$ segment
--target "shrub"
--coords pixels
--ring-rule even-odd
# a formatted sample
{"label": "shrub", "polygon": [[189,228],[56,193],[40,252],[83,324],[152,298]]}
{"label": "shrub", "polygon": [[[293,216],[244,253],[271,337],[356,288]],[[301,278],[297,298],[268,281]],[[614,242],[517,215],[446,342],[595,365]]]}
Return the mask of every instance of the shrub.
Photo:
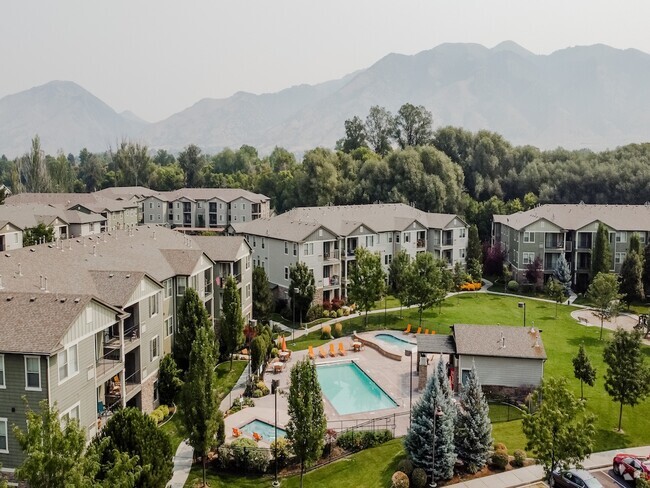
{"label": "shrub", "polygon": [[321,339],[325,340],[330,339],[332,338],[331,331],[331,326],[329,325],[323,325],[321,328]]}
{"label": "shrub", "polygon": [[222,446],[219,450],[219,457],[225,468],[241,471],[252,471],[262,473],[266,471],[270,462],[270,457],[267,451],[259,448],[253,439],[243,438],[239,438],[234,441],[228,446]]}
{"label": "shrub", "polygon": [[414,468],[413,464],[411,460],[407,458],[405,458],[400,461],[397,466],[397,470],[403,472],[408,476],[410,477],[414,469]]}
{"label": "shrub", "polygon": [[514,280],[512,280],[508,282],[507,287],[509,291],[517,291],[519,287],[519,284]]}
{"label": "shrub", "polygon": [[328,300],[324,300],[322,305],[323,309],[328,312],[331,310],[332,310],[332,302]]}
{"label": "shrub", "polygon": [[259,389],[255,389],[254,391],[253,389],[252,396],[254,398],[260,398],[264,396],[263,392]]}
{"label": "shrub", "polygon": [[514,459],[511,464],[515,467],[523,467],[527,456],[526,452],[518,449],[514,451]]}
{"label": "shrub", "polygon": [[270,448],[271,452],[271,456],[275,459],[276,455],[276,443],[277,445],[277,458],[279,466],[284,467],[288,464],[289,459],[293,456],[293,452],[290,443],[286,438],[282,437],[277,440],[278,441],[273,441]]}
{"label": "shrub", "polygon": [[409,488],[409,479],[407,475],[400,471],[396,471],[393,475],[391,479],[392,484],[392,488]]}
{"label": "shrub", "polygon": [[336,298],[332,300],[332,310],[338,311],[342,306],[346,305],[344,300],[339,298]]}
{"label": "shrub", "polygon": [[338,338],[342,337],[343,333],[343,327],[342,323],[338,322],[334,325],[334,329],[332,333],[332,334],[334,338]]}
{"label": "shrub", "polygon": [[410,478],[411,482],[411,488],[425,488],[427,481],[427,475],[424,469],[420,468],[415,468],[412,473]]}
{"label": "shrub", "polygon": [[506,445],[503,443],[495,443],[494,446],[494,450],[497,451],[504,451],[507,455],[508,451]]}
{"label": "shrub", "polygon": [[309,309],[306,316],[306,321],[311,322],[323,316],[324,308],[324,306],[319,304],[313,304]]}
{"label": "shrub", "polygon": [[336,318],[338,317],[337,312],[336,310],[331,310],[330,313],[330,318]]}
{"label": "shrub", "polygon": [[279,353],[279,351],[277,347],[273,347],[271,351],[271,357],[276,358],[278,357]]}
{"label": "shrub", "polygon": [[637,478],[635,484],[635,488],[650,488],[650,483],[648,480],[641,478]]}
{"label": "shrub", "polygon": [[158,407],[157,410],[160,410],[164,419],[165,418],[169,415],[169,408],[168,406],[163,404]]}
{"label": "shrub", "polygon": [[156,425],[164,418],[159,410],[153,410],[149,415],[150,418],[154,421]]}
{"label": "shrub", "polygon": [[504,470],[508,464],[509,458],[507,452],[502,450],[498,450],[493,453],[491,459],[491,463],[495,468],[499,469]]}
{"label": "shrub", "polygon": [[250,398],[244,397],[243,398],[239,398],[239,401],[235,401],[230,409],[230,413],[234,413],[239,411],[245,407],[254,407],[255,405],[254,401]]}
{"label": "shrub", "polygon": [[266,385],[263,381],[258,381],[256,384],[256,389],[262,390],[261,391],[263,395],[268,395],[270,392],[269,388]]}
{"label": "shrub", "polygon": [[344,317],[345,316],[349,316],[350,314],[350,307],[346,306],[345,306],[343,307],[342,308]]}
{"label": "shrub", "polygon": [[337,445],[343,449],[351,451],[367,449],[384,443],[393,438],[391,431],[384,429],[385,430],[371,431],[354,431],[350,430],[339,435],[337,439]]}
{"label": "shrub", "polygon": [[337,317],[339,317],[339,318],[343,316],[343,311],[342,309],[338,309],[336,312]]}

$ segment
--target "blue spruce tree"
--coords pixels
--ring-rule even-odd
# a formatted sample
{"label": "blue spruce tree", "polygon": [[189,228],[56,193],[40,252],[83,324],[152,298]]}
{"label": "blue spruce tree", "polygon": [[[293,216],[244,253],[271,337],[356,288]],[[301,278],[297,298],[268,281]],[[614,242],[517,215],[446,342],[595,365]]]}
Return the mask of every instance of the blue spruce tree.
{"label": "blue spruce tree", "polygon": [[492,444],[492,428],[489,416],[489,407],[482,391],[475,365],[473,365],[469,375],[467,384],[462,387],[456,425],[456,447],[459,458],[463,460],[470,473],[475,473],[485,466]]}
{"label": "blue spruce tree", "polygon": [[430,474],[432,465],[434,412],[438,411],[435,422],[435,445],[434,476],[436,480],[443,480],[450,479],[453,475],[453,470],[456,457],[454,442],[454,417],[449,407],[452,398],[446,399],[440,387],[437,375],[433,374],[429,380],[421,397],[413,408],[412,424],[404,440],[405,450],[415,466],[422,468]]}
{"label": "blue spruce tree", "polygon": [[570,267],[563,254],[561,254],[556,264],[555,268],[553,272],[554,277],[564,286],[565,290],[565,294],[568,296],[571,290],[571,272]]}

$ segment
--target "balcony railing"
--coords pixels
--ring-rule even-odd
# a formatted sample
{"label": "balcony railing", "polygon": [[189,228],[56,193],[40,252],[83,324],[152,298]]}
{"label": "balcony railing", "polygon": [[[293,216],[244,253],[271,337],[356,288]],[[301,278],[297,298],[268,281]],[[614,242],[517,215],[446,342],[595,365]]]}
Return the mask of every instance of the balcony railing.
{"label": "balcony railing", "polygon": [[591,250],[592,245],[591,241],[579,241],[578,244],[578,249],[587,250]]}
{"label": "balcony railing", "polygon": [[339,277],[335,275],[335,276],[323,278],[323,286],[326,287],[335,286],[339,286],[340,282]]}
{"label": "balcony railing", "polygon": [[560,249],[564,247],[564,241],[557,239],[550,239],[545,241],[545,247],[548,249]]}
{"label": "balcony railing", "polygon": [[416,244],[417,248],[423,248],[426,246],[426,242],[425,239],[417,239]]}
{"label": "balcony railing", "polygon": [[340,254],[338,249],[335,249],[324,253],[324,260],[336,260],[340,259]]}
{"label": "balcony railing", "polygon": [[140,371],[136,371],[126,377],[125,381],[126,389],[126,395],[127,395],[141,384],[141,376]]}
{"label": "balcony railing", "polygon": [[442,245],[445,246],[449,246],[453,245],[453,238],[442,239]]}
{"label": "balcony railing", "polygon": [[573,241],[566,241],[564,247],[565,251],[569,252],[573,250]]}
{"label": "balcony railing", "polygon": [[205,280],[204,287],[204,291],[206,295],[208,295],[212,293],[212,281],[210,280]]}

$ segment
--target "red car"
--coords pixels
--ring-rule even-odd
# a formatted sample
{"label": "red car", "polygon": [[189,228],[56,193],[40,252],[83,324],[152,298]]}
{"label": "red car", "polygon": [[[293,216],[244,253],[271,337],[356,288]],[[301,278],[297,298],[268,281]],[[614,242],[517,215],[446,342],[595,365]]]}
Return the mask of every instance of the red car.
{"label": "red car", "polygon": [[633,481],[639,478],[643,478],[650,479],[650,458],[646,456],[641,456],[630,454],[617,454],[613,461],[613,469],[614,473],[620,476],[625,480],[629,481]]}

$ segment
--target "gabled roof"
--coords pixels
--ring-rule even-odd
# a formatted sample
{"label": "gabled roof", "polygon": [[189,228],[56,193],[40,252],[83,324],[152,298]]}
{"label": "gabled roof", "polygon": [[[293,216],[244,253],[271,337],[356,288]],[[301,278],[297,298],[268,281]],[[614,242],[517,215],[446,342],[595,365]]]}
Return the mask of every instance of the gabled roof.
{"label": "gabled roof", "polygon": [[118,201],[114,199],[108,198],[96,193],[21,193],[10,196],[6,199],[6,203],[14,205],[23,204],[38,204],[59,206],[67,209],[75,205],[80,204],[91,211],[99,213],[106,210],[111,211],[120,211],[126,208],[132,208],[137,207],[137,204],[126,201]]}
{"label": "gabled roof", "polygon": [[202,255],[204,254],[202,250],[196,249],[161,249],[160,252],[169,264],[176,275],[190,276],[196,267]]}
{"label": "gabled roof", "polygon": [[146,275],[144,272],[116,271],[105,271],[91,270],[90,273],[92,277],[98,294],[108,303],[117,307],[123,307],[127,302]]}
{"label": "gabled roof", "polygon": [[580,229],[595,221],[601,222],[613,229],[621,231],[650,231],[650,205],[608,205],[582,204],[553,204],[541,205],[525,212],[519,212],[509,215],[493,215],[494,222],[501,223],[520,231],[540,219],[544,219],[563,229],[568,230]]}
{"label": "gabled roof", "polygon": [[251,192],[243,189],[229,188],[183,188],[177,190],[161,192],[155,192],[147,194],[144,198],[152,197],[165,202],[171,202],[182,199],[192,201],[200,200],[205,201],[217,199],[228,203],[240,198],[244,198],[253,203],[262,203],[271,199],[264,195]]}
{"label": "gabled roof", "polygon": [[426,354],[432,353],[443,354],[456,354],[456,348],[453,335],[434,334],[417,334],[416,337],[418,352]]}
{"label": "gabled roof", "polygon": [[243,236],[193,236],[192,239],[197,243],[197,247],[204,251],[209,258],[215,262],[233,262],[238,259],[238,255],[242,245],[251,249]]}
{"label": "gabled roof", "polygon": [[533,333],[530,328],[512,326],[455,324],[453,328],[453,334],[456,346],[456,354],[463,355],[519,358],[544,360],[547,358],[541,336],[538,330]]}
{"label": "gabled roof", "polygon": [[79,295],[44,293],[30,293],[0,292],[0,352],[35,354],[50,354],[59,348],[61,339],[78,316],[94,298],[89,295]]}

